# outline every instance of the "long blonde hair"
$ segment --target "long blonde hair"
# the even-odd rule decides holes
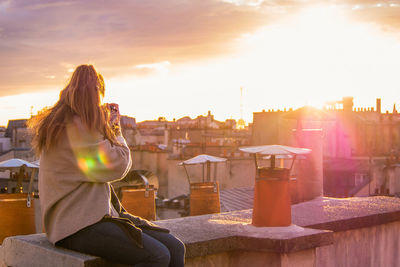
[[[32,144],[37,153],[39,153],[50,148],[56,144],[65,128],[67,123],[70,122],[75,115],[79,117],[83,124],[87,126],[89,130],[96,130],[103,134],[105,139],[107,139],[114,144],[118,144],[117,138],[109,123],[109,113],[107,109],[101,105],[101,99],[104,95],[105,90],[104,81],[102,75],[96,72],[95,68],[91,65],[80,65],[74,71],[67,85],[60,93],[59,99],[53,107],[45,109],[40,112],[28,121],[28,126],[33,130],[34,134]]]

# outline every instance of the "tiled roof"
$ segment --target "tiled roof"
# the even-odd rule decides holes
[[[252,187],[246,187],[244,188],[237,188],[221,190],[220,192],[220,196],[221,212],[225,212],[232,211],[249,209],[253,208],[253,202],[254,188]]]

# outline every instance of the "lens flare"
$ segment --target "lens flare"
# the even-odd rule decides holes
[[[88,172],[95,167],[96,163],[96,161],[92,158],[78,158],[78,165],[81,170],[86,173]]]
[[[84,158],[79,158],[78,161],[78,165],[81,170],[86,173],[88,170],[89,169]]]
[[[106,166],[110,165],[109,164],[109,161],[107,155],[103,149],[101,148],[100,147],[98,154],[98,161],[105,165]]]
[[[110,160],[104,148],[100,146],[100,147],[97,148],[97,153],[95,154],[90,155],[84,154],[79,154],[75,157],[77,157],[77,162],[78,166],[83,173],[88,174],[93,170],[98,167],[101,166],[101,168],[111,168],[110,164]]]

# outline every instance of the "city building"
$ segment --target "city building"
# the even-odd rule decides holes
[[[339,197],[345,197],[358,195],[385,194],[389,192],[388,167],[392,164],[398,164],[400,148],[400,115],[394,106],[393,111],[382,113],[381,108],[381,99],[376,99],[376,107],[362,108],[354,108],[353,97],[344,97],[341,101],[328,102],[322,111],[311,107],[304,107],[296,110],[278,111],[271,110],[254,113],[252,136],[251,143],[255,145],[280,143],[289,145],[295,143],[292,133],[300,129],[322,129],[322,139],[324,195]]]

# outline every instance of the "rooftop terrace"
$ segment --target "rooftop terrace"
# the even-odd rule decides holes
[[[350,198],[342,199],[320,198],[292,206],[292,217],[293,225],[286,227],[255,227],[251,225],[251,210],[246,210],[158,221],[158,224],[168,228],[187,245],[186,266],[346,266],[400,266],[400,255],[398,251],[400,223],[400,199],[388,197],[367,197],[365,198]],[[43,234],[11,237],[5,240],[0,251],[0,266],[110,266],[110,264],[98,258],[62,249],[55,248],[48,242]]]

